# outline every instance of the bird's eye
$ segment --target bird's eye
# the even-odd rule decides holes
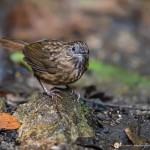
[[[76,43],[72,46],[71,51],[75,54],[79,54],[80,52],[80,45]]]

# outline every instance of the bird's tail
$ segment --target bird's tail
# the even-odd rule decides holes
[[[10,50],[17,51],[22,51],[25,45],[27,45],[27,43],[20,41],[12,40],[10,39],[0,38],[0,45],[1,45],[6,48]]]

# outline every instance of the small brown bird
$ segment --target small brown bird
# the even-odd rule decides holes
[[[13,49],[17,50],[22,51],[25,57],[25,61],[30,65],[34,73],[34,75],[38,80],[46,93],[51,96],[51,92],[48,90],[46,88],[43,84],[43,82],[48,84],[55,85],[66,85],[66,86],[80,79],[84,72],[88,69],[89,61],[89,51],[88,47],[86,43],[82,41],[66,42],[59,41],[55,40],[43,40],[39,41],[29,44],[22,42],[2,38],[1,40],[0,38],[0,44],[5,47],[9,49]]]

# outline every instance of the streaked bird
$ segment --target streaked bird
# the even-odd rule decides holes
[[[88,69],[89,61],[89,51],[88,47],[86,43],[82,41],[65,42],[54,40],[41,40],[30,44],[20,41],[1,38],[0,40],[0,44],[5,47],[9,49],[13,49],[15,50],[22,51],[25,57],[24,58],[26,62],[30,65],[33,71],[34,75],[38,80],[46,93],[51,96],[51,91],[46,88],[43,83],[49,84],[52,85],[66,85],[66,86],[75,82],[80,79],[84,72]]]

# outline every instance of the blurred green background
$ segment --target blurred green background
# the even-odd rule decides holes
[[[75,0],[10,0],[0,0],[0,21],[1,37],[9,37],[25,41],[29,43],[43,38],[56,39],[67,41],[76,40],[84,40],[88,44],[90,51],[90,65],[89,69],[83,77],[74,85],[79,88],[92,85],[96,86],[99,90],[108,91],[117,96],[126,96],[130,95],[134,97],[135,95],[143,99],[149,97],[150,83],[149,75],[150,71],[149,63],[150,65],[150,21],[149,17],[150,7],[150,0]],[[17,62],[25,65],[22,54],[17,53],[14,51],[10,56],[11,60],[16,63]],[[0,51],[3,51],[2,56],[6,51],[1,48]],[[3,85],[2,78],[0,78],[1,85]]]

